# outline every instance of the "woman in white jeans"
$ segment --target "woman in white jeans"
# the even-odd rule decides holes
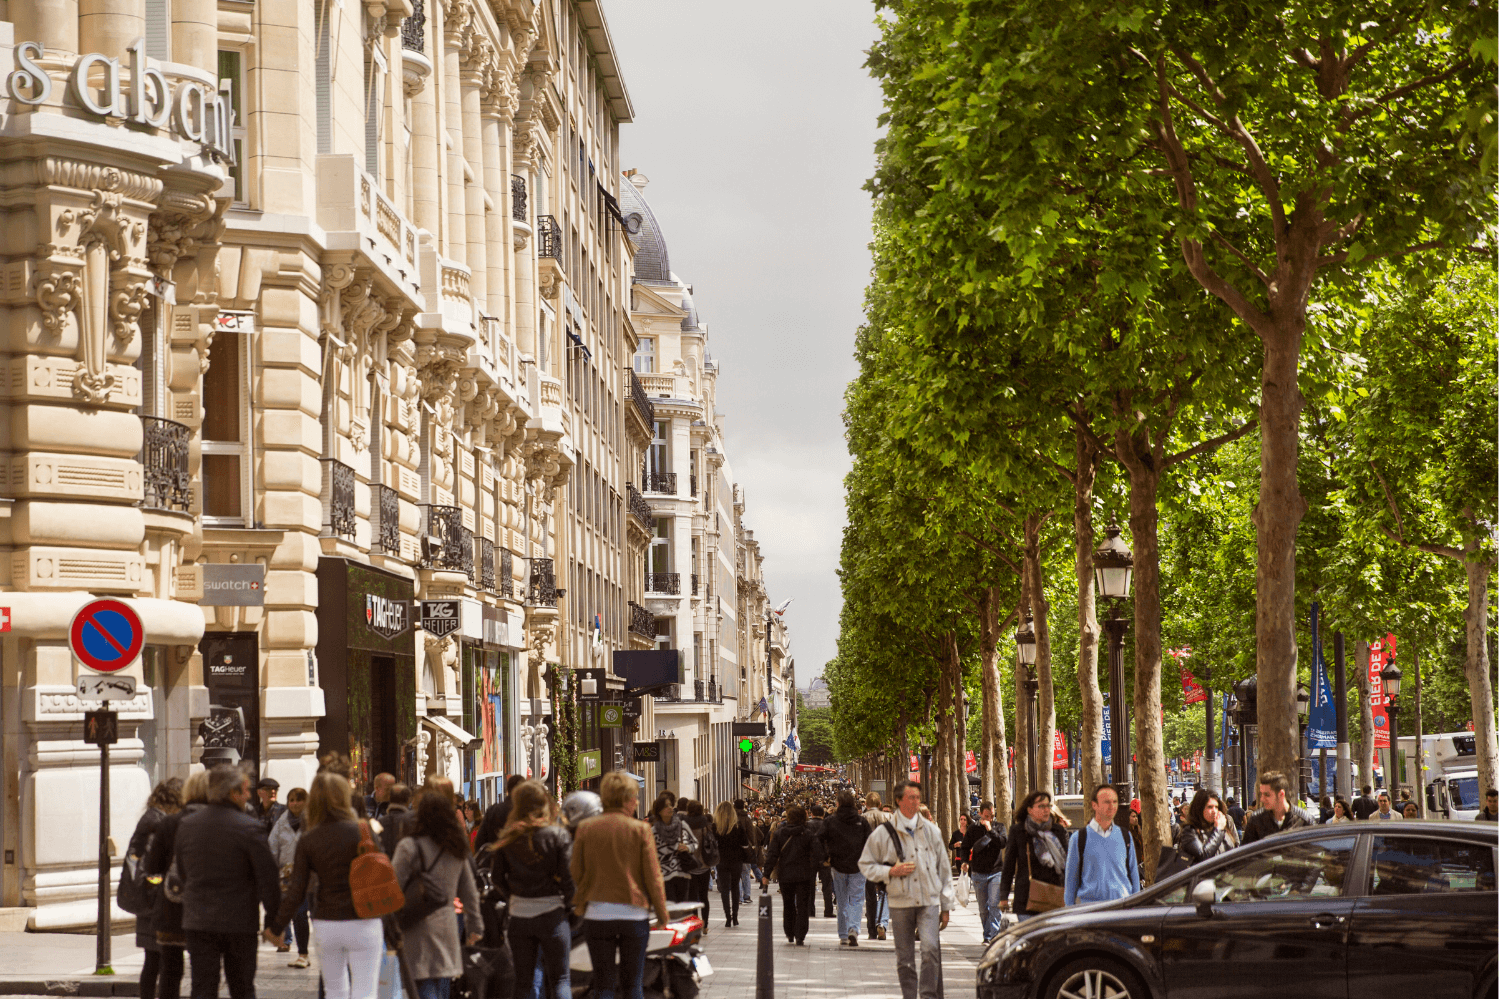
[[[277,944],[306,894],[310,875],[317,874],[318,885],[312,913],[313,940],[318,952],[327,999],[375,999],[384,943],[381,919],[360,919],[354,910],[348,879],[349,869],[365,836],[379,849],[367,822],[358,820],[351,803],[351,788],[346,778],[331,772],[318,773],[311,784],[302,834],[297,841],[290,884],[283,893],[280,909],[265,933],[266,940]]]

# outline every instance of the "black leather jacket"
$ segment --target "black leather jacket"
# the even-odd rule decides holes
[[[994,819],[991,823],[992,829],[985,829],[981,822],[971,820],[962,846],[968,855],[969,868],[972,873],[986,875],[1002,872],[1004,856],[1008,840],[1006,829],[1001,822]]]
[[[506,897],[515,896],[533,898],[560,895],[570,909],[575,888],[570,869],[572,840],[566,830],[559,826],[546,826],[534,832],[528,841],[523,837],[500,849],[488,852],[496,884]]]
[[[776,871],[779,883],[815,880],[817,870],[825,856],[822,843],[814,834],[806,823],[798,824],[782,824],[773,836],[767,856],[766,871]]]
[[[833,815],[824,821],[819,834],[832,868],[838,872],[848,874],[859,873],[858,862],[870,833],[869,825],[852,805],[838,807]]]
[[[1310,817],[1297,806],[1291,805],[1288,810],[1282,824],[1277,827],[1273,812],[1268,809],[1259,809],[1246,823],[1242,844],[1247,844],[1277,833],[1312,824]]]
[[[1190,864],[1196,864],[1228,851],[1232,847],[1225,832],[1214,826],[1204,829],[1189,825],[1182,825],[1177,845],[1181,857]]]

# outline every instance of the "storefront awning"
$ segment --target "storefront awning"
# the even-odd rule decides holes
[[[421,717],[421,719],[457,745],[460,749],[469,750],[477,748],[482,744],[482,738],[471,734],[445,717],[441,716],[430,715]]]

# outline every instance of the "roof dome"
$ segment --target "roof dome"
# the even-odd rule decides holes
[[[639,282],[654,284],[673,284],[667,247],[657,219],[643,196],[643,189],[648,181],[641,173],[631,173],[620,186],[620,211],[626,221],[631,240],[637,249],[635,260],[635,277]]]
[[[687,313],[680,324],[683,332],[701,331],[698,314],[690,291],[684,291],[681,304],[681,308]]]

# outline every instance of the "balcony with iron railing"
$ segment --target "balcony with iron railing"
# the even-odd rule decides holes
[[[558,596],[555,581],[554,561],[549,558],[535,557],[531,559],[529,583],[527,597],[527,604],[541,606],[556,606]]]
[[[629,630],[634,634],[653,639],[655,638],[655,615],[631,600],[628,604],[630,616]]]
[[[645,576],[645,589],[647,593],[671,595],[680,595],[680,582],[681,574],[673,572],[648,572]]]
[[[677,492],[677,472],[647,472],[644,476],[643,486],[644,492],[675,496]]]
[[[647,530],[651,529],[654,523],[654,516],[653,512],[641,493],[633,483],[627,482],[627,490],[628,510],[630,514],[636,517]]]
[[[479,538],[479,585],[492,592],[496,589],[496,560],[495,556],[496,548],[495,543],[486,538]]]
[[[425,505],[425,529],[419,563],[421,568],[462,572],[472,581],[475,574],[473,533],[463,524],[462,511],[458,506]]]
[[[699,595],[699,576],[696,574],[691,574],[691,595],[695,597]]]
[[[537,215],[536,220],[537,257],[560,261],[563,257],[563,233],[554,216],[548,215]]]
[[[528,221],[527,195],[526,180],[522,177],[512,174],[511,183],[511,216],[513,221],[524,222]]]
[[[654,412],[654,407],[639,376],[631,369],[630,374],[630,397],[631,401],[644,421],[647,428],[653,428],[655,423]]]
[[[357,524],[355,504],[356,474],[352,467],[332,458],[321,459],[323,471],[322,504],[324,537],[338,537],[352,541],[356,538]]]
[[[512,552],[507,549],[501,549],[499,573],[499,587],[498,592],[504,597],[514,598],[514,558]]]
[[[399,498],[395,489],[382,484],[376,484],[371,487],[374,522],[372,526],[372,549],[375,553],[396,556],[401,555],[401,543],[399,519]]]
[[[698,481],[697,476],[694,474],[689,476],[689,495],[695,498],[698,494]]]
[[[145,508],[189,512],[191,503],[191,479],[188,462],[192,431],[190,427],[170,420],[142,416],[141,420],[143,433],[143,446],[139,458],[143,468],[143,498],[140,505]]]
[[[697,679],[689,683],[676,684],[666,687],[662,693],[655,696],[655,702],[678,703],[722,703],[724,690],[714,679],[707,680]]]

